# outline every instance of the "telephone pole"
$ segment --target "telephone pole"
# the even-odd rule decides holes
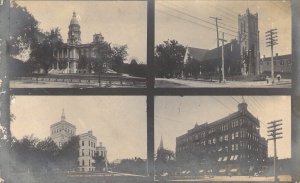
[[[218,27],[219,29],[218,22],[219,20],[223,20],[217,17],[209,17],[213,19],[214,19],[216,24],[217,38],[217,59],[219,59],[219,34]],[[220,64],[221,66],[220,62],[218,68],[219,66],[220,78],[219,82],[221,82],[221,72],[220,71],[221,69]]]
[[[273,140],[274,144],[274,159],[273,157],[274,163],[274,182],[278,182],[277,173],[277,153],[276,144],[276,140],[279,139],[283,138],[282,135],[283,133],[281,132],[282,128],[283,127],[279,127],[282,125],[281,121],[283,120],[276,120],[268,123],[268,129],[271,129],[266,132],[270,133],[268,135],[270,138],[267,140]]]
[[[225,82],[225,70],[224,55],[224,42],[228,42],[224,39],[224,32],[222,32],[222,39],[219,39],[218,42],[221,41],[222,43],[222,82]]]
[[[273,52],[273,48],[275,45],[279,45],[278,44],[277,40],[278,41],[277,37],[278,39],[277,33],[277,29],[272,29],[266,32],[266,41],[267,47],[271,47],[271,71],[272,85],[274,82],[274,69]]]

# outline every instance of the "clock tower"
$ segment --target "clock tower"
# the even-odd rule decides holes
[[[254,14],[250,13],[249,9],[247,9],[245,14],[241,15],[238,15],[238,28],[240,48],[241,60],[241,71],[242,75],[258,75],[259,73],[259,61],[260,59],[259,42],[258,17],[258,13]]]

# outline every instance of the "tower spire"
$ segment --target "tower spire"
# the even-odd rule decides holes
[[[66,117],[65,118],[64,107],[62,110],[61,121],[65,121]]]
[[[164,149],[163,144],[163,139],[161,135],[161,139],[159,149]]]

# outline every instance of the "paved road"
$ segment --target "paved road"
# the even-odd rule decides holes
[[[279,82],[277,80],[274,84],[268,83],[265,81],[248,81],[250,82],[242,81],[227,81],[224,83],[220,83],[215,81],[213,82],[208,81],[192,80],[174,79],[156,78],[155,81],[155,87],[160,88],[212,88],[291,88],[291,80],[289,79],[284,79]]]

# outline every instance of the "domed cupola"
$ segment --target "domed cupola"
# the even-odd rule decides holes
[[[78,20],[75,12],[73,12],[73,14],[72,18],[70,22],[68,36],[68,41],[67,39],[68,44],[80,44],[81,42],[81,34],[79,22]]]

